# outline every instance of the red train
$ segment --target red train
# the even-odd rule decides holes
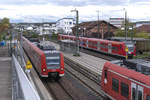
[[[25,38],[23,36],[23,47],[25,51],[29,57],[32,63],[35,67],[37,71],[41,77],[53,77],[57,79],[58,79],[62,76],[64,76],[64,59],[63,54],[58,51],[55,50],[53,46],[45,45],[45,46],[41,44],[37,46],[41,47],[39,48],[35,45]]]
[[[150,100],[150,66],[150,62],[145,61],[140,59],[135,60],[135,59],[131,60],[117,61],[110,62],[106,62],[103,69],[101,79],[101,89],[105,92],[107,96],[113,100]]]
[[[105,53],[113,55],[121,56],[122,57],[126,57],[127,54],[130,58],[131,57],[136,55],[136,51],[135,46],[133,43],[129,42],[128,43],[116,41],[105,40],[92,38],[79,37],[80,45],[80,46],[85,48],[94,50]],[[60,35],[59,33],[58,38],[58,40],[62,40],[67,39],[72,40],[76,40],[75,36],[64,35]],[[128,52],[125,51],[126,48],[128,48]]]

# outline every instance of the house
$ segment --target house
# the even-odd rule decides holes
[[[63,19],[59,19],[56,23],[56,28],[57,32],[56,30],[57,33],[70,34],[72,33],[72,28],[74,25],[74,19],[72,18],[61,18]]]
[[[149,34],[150,37],[150,23],[149,25],[147,24],[148,25],[143,25],[136,28],[136,31],[139,32],[145,32]]]
[[[135,27],[139,27],[143,25],[150,25],[150,21],[137,21],[139,22],[135,22]]]
[[[100,22],[96,21],[93,21],[83,22],[79,24],[79,30],[78,34],[81,36],[87,37],[98,38],[106,38],[114,36],[114,33],[116,29],[118,29],[117,27],[103,20],[99,21]],[[73,33],[75,36],[76,32],[76,27],[73,27]]]

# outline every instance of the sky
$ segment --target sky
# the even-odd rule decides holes
[[[80,22],[84,21],[88,21],[97,20],[98,16],[98,10],[99,12],[99,16],[100,20],[109,20],[109,18],[113,18],[120,17],[124,18],[125,14],[125,11],[127,11],[127,17],[132,21],[139,21],[150,20],[150,0],[0,0],[0,18],[6,17],[10,18],[11,22],[54,22],[61,18],[67,17],[71,18],[69,17],[75,18],[75,12],[71,12],[71,10],[77,9],[79,12],[79,20]]]

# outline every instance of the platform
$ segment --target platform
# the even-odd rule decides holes
[[[89,55],[85,53],[81,53],[80,51],[80,57],[75,56],[74,57],[72,53],[63,52],[64,56],[68,58],[81,65],[87,68],[88,69],[89,69],[94,72],[101,75],[101,74],[103,67],[104,63],[108,60],[104,60],[104,59]],[[60,46],[58,44],[52,43],[55,45],[56,49],[60,50]]]
[[[11,57],[8,56],[8,47],[0,47],[0,100],[12,100],[12,93],[11,86],[12,82],[11,77],[12,76],[11,73]]]

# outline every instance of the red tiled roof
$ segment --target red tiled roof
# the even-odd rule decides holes
[[[142,31],[150,33],[150,25],[143,25],[137,28],[138,31]]]

